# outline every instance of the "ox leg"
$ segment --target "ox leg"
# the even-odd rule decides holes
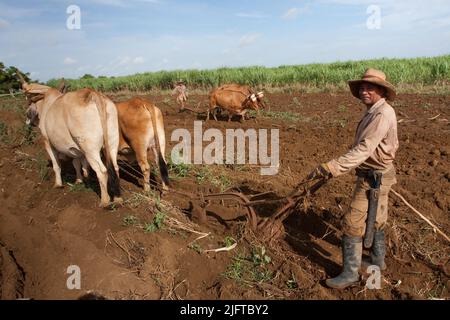
[[[118,179],[119,179],[120,175],[119,174],[119,167],[117,162],[117,158],[118,150],[114,148],[112,148],[110,149],[110,153],[111,161],[112,163]],[[116,196],[115,195],[113,200],[115,204],[121,204],[123,203],[123,199],[120,197]]]
[[[230,112],[228,116],[228,122],[230,122],[232,118],[233,114]]]
[[[156,146],[153,146],[152,148],[154,155],[156,169],[160,164],[158,162],[159,159],[157,150]],[[169,189],[169,188],[165,183],[163,179],[161,179],[162,187],[162,188],[164,191],[168,191]],[[162,156],[165,162],[164,155],[164,150],[162,147],[161,150]]]
[[[83,183],[83,177],[81,171],[81,159],[79,158],[74,158],[72,161],[72,163],[75,169],[76,173],[76,179],[75,184],[79,184]]]
[[[122,154],[128,154],[131,152],[131,148],[130,147],[126,141],[123,135],[123,134],[122,130],[119,130],[119,147],[118,152]]]
[[[85,157],[84,156],[81,160],[82,168],[83,177],[86,178],[88,178],[89,174],[89,165]]]
[[[148,162],[147,153],[147,148],[146,148],[142,146],[137,146],[137,148],[133,148],[135,151],[136,155],[136,159],[141,170],[143,175],[143,180],[142,184],[143,184],[144,191],[150,191],[150,166]]]
[[[45,148],[51,159],[53,168],[55,175],[55,181],[54,188],[59,188],[63,187],[61,175],[61,170],[60,163],[59,163],[57,151],[53,148],[52,147],[48,141],[44,141]]]
[[[86,154],[87,161],[96,174],[98,179],[101,191],[101,200],[100,207],[105,207],[109,206],[110,199],[107,188],[107,178],[108,180],[107,170],[102,161],[98,152],[93,154]]]

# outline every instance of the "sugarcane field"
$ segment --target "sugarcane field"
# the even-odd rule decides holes
[[[222,4],[206,1],[123,1],[59,2],[43,1],[41,7],[10,1],[0,3],[0,258],[0,300],[123,300],[232,301],[315,300],[450,300],[450,45],[448,24],[435,22],[450,19],[450,6],[443,3],[438,14],[415,1],[409,2],[417,16],[442,31],[422,36],[428,50],[408,42],[409,49],[397,43],[384,52],[381,44],[402,34],[390,15],[403,19],[402,3],[381,2],[381,28],[373,19],[365,1],[343,2],[333,1],[302,3],[257,1]],[[346,37],[332,28],[341,11],[351,14]],[[326,6],[337,15],[316,29],[312,20]],[[202,310],[185,305],[176,313],[198,315]],[[335,36],[330,39],[314,39],[303,28],[320,37],[323,28]],[[18,30],[32,30],[21,39],[11,37]],[[62,15],[57,22],[49,13]],[[220,22],[228,15],[233,23]],[[198,11],[209,17],[199,20]],[[263,26],[271,23],[272,31]]]

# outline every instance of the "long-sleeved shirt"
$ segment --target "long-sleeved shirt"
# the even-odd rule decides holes
[[[399,146],[397,134],[397,123],[395,111],[384,99],[381,99],[370,108],[359,123],[357,129],[354,143],[351,150],[342,156],[327,163],[328,166],[333,176],[339,176],[349,172],[352,169],[358,167],[362,169],[371,169],[387,171],[393,167],[392,163],[395,158],[395,154]]]
[[[179,84],[181,85],[176,85],[172,92],[172,96],[173,95],[177,94],[178,97],[187,98],[187,90],[185,85],[183,84]]]

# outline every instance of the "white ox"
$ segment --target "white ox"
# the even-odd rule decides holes
[[[30,101],[30,105],[27,111],[28,122],[39,126],[44,142],[45,148],[51,159],[55,176],[55,187],[62,187],[61,170],[59,159],[65,157],[72,158],[77,175],[77,182],[81,182],[82,178],[81,167],[83,163],[83,174],[87,176],[87,162],[95,172],[99,181],[101,192],[101,207],[107,207],[110,203],[110,195],[115,203],[120,203],[119,168],[117,164],[117,155],[119,143],[119,131],[117,110],[113,102],[102,94],[91,89],[84,89],[63,94],[56,89],[37,84],[28,84],[22,79],[22,87]],[[100,156],[103,147],[106,163],[106,167]]]

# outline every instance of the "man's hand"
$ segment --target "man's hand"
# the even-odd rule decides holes
[[[326,163],[322,163],[317,167],[308,175],[307,180],[319,179],[323,179],[328,180],[333,177]]]

